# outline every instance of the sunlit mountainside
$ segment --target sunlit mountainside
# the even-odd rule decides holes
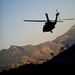
[[[34,64],[43,64],[41,63],[48,61],[46,60],[50,60],[54,58],[53,57],[58,55],[59,53],[60,55],[60,51],[61,47],[64,47],[64,45],[69,44],[70,46],[74,44],[75,44],[75,25],[73,25],[66,33],[58,37],[54,40],[52,41],[48,41],[44,43],[38,44],[40,45],[37,45],[33,46],[35,45],[20,46],[13,46],[13,45],[8,49],[4,49],[0,51],[0,70],[13,68],[18,67],[22,65],[33,63]]]
[[[61,44],[57,44],[52,42],[46,42],[44,43],[39,45],[33,46],[31,45],[19,47],[20,46],[11,46],[8,50],[4,50],[6,49],[0,51],[0,61],[1,59],[0,64],[1,70],[3,66],[5,69],[5,67],[9,68],[12,67],[12,68],[16,66],[27,64],[30,64],[31,62],[35,64],[40,64],[54,57],[50,54],[53,53],[55,54],[53,55],[57,55],[59,53],[59,49],[60,49],[62,45]]]
[[[75,42],[75,25],[73,25],[66,33],[56,38],[53,42],[58,43],[58,42],[63,44],[66,45],[66,44],[73,45]]]
[[[0,75],[4,75],[4,73],[9,75],[14,74],[24,74],[22,75],[27,74],[36,74],[34,73],[41,74],[39,73],[53,74],[54,72],[54,75],[56,71],[59,75],[59,73],[63,73],[64,75],[65,71],[67,73],[75,74],[74,67],[75,69],[75,44],[71,46],[66,50],[57,55],[58,56],[53,57],[53,59],[47,61],[42,63],[43,64],[36,64],[36,65],[31,63],[29,64],[24,65],[20,66],[17,68],[18,67],[8,70],[3,70],[0,74]]]

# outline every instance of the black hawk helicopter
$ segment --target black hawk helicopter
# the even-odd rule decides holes
[[[50,20],[47,13],[45,13],[47,20],[24,20],[22,21],[29,22],[45,22],[45,25],[43,27],[43,32],[49,32],[53,33],[53,31],[52,30],[56,27],[54,26],[58,23],[56,22],[64,22],[61,20],[74,20],[74,18],[64,19],[57,20],[60,13],[59,13],[57,9],[56,10],[57,14],[56,12],[56,16],[55,20]]]

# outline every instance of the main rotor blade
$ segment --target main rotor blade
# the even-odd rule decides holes
[[[46,20],[24,20],[22,21],[31,22],[46,22]]]
[[[75,20],[75,18],[69,18],[67,19],[59,19],[62,20]]]
[[[64,22],[61,20],[57,20],[57,22]],[[51,20],[51,22],[54,22],[56,20]]]
[[[58,10],[56,9],[57,14],[58,12]]]
[[[60,20],[59,20],[56,22],[64,22]]]
[[[49,18],[47,13],[45,13],[47,20],[48,22],[49,20]]]
[[[47,20],[24,20],[22,21],[29,22],[47,22]],[[56,22],[64,22],[60,20],[59,20]],[[49,21],[54,22],[56,20],[51,20]]]

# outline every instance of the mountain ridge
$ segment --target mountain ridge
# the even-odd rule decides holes
[[[62,43],[64,45],[69,44],[70,46],[74,44],[75,42],[75,33],[74,35],[75,31],[75,23],[67,32],[60,36],[59,36],[54,40],[53,41],[53,42],[58,43]]]
[[[70,73],[73,74],[71,73],[75,74],[74,70],[75,66],[75,49],[74,51],[75,47],[75,44],[71,46],[65,51],[64,51],[56,56],[52,59],[45,62],[41,64],[35,64],[37,65],[30,63],[28,66],[28,64],[21,66],[20,66],[17,68],[12,69],[8,70],[4,70],[0,73],[2,74],[6,73],[4,74],[10,74],[11,75],[12,73],[15,74],[33,74],[37,73],[38,74],[42,73],[51,74],[52,73],[53,74],[54,73],[55,75],[55,72],[61,73],[59,72],[63,73],[67,72],[68,73],[72,72]]]
[[[32,45],[22,46],[17,46],[13,45],[9,47],[11,48],[7,49],[4,49],[0,51],[0,62],[1,60],[0,65],[0,69],[2,70],[3,69],[7,69],[5,67],[9,68],[8,69],[12,67],[10,66],[15,67],[15,63],[16,65],[16,66],[28,64],[32,63],[37,64],[38,64],[48,61],[46,60],[50,60],[54,58],[53,57],[58,55],[59,53],[60,55],[60,50],[62,46],[63,48],[66,44],[70,44],[68,45],[70,46],[75,43],[75,25],[73,25],[66,33],[58,37],[54,40],[52,41],[48,41],[44,43],[38,44],[40,45],[34,45],[36,46]],[[9,66],[11,67],[6,67]]]

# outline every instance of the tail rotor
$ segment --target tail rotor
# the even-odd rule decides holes
[[[56,11],[57,12],[56,15],[59,15],[59,21],[60,19],[61,21],[60,17],[59,13],[60,15],[60,12],[58,12],[57,8]]]

